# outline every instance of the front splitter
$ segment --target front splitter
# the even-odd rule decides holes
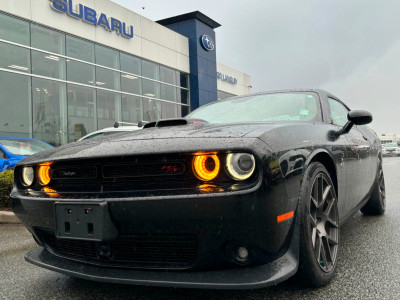
[[[298,262],[294,255],[289,251],[284,255],[278,259],[268,264],[245,268],[241,268],[218,271],[187,272],[177,271],[148,271],[129,269],[121,269],[106,267],[102,267],[80,263],[55,256],[42,247],[39,247],[25,254],[25,260],[35,265],[74,277],[96,281],[136,285],[193,288],[218,289],[244,289],[259,288],[277,284],[294,275],[298,267]]]

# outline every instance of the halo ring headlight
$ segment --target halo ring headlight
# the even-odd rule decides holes
[[[39,165],[37,169],[37,178],[39,183],[43,186],[45,186],[49,184],[51,180],[50,171],[50,165],[46,164],[47,165]]]
[[[22,178],[22,182],[24,186],[28,187],[32,185],[35,177],[34,170],[32,167],[23,167],[21,176]]]
[[[203,181],[210,181],[217,177],[219,173],[220,167],[220,161],[217,155],[205,154],[207,155],[198,155],[193,158],[192,168],[197,178]]]
[[[247,179],[251,177],[254,172],[255,168],[255,160],[253,155],[246,153],[229,153],[226,158],[226,167],[229,176],[233,179],[238,181],[242,181]]]

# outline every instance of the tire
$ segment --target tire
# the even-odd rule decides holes
[[[386,198],[385,183],[381,160],[378,167],[376,177],[375,179],[373,191],[370,198],[366,204],[361,208],[361,212],[365,215],[383,215],[385,211],[386,203]]]
[[[339,247],[339,219],[336,192],[334,185],[327,170],[320,162],[315,162],[310,164],[306,171],[301,187],[299,204],[300,228],[300,260],[298,276],[309,286],[316,287],[320,287],[329,283],[334,276],[336,270]]]

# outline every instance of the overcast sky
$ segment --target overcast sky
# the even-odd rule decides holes
[[[197,10],[202,12],[222,25],[216,29],[217,61],[251,75],[252,79],[253,92],[287,88],[322,88],[339,97],[352,109],[363,109],[371,111],[375,119],[370,126],[379,133],[400,133],[400,99],[398,91],[400,84],[400,0],[375,1],[367,0],[258,0],[236,1],[217,0],[187,1],[181,0],[112,0],[154,21]]]

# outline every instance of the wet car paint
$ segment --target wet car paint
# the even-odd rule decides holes
[[[340,130],[338,126],[331,124],[326,99],[332,95],[319,91],[312,91],[319,95],[322,110],[321,119],[314,122],[291,122],[228,124],[216,125],[204,123],[160,128],[155,127],[94,141],[82,141],[27,158],[17,167],[33,165],[48,161],[56,162],[109,157],[174,154],[179,153],[247,151],[255,155],[260,170],[256,187],[240,191],[218,192],[214,190],[198,195],[167,195],[138,197],[134,195],[121,197],[115,195],[107,200],[112,218],[118,220],[120,232],[131,233],[140,228],[145,232],[157,228],[163,232],[172,232],[180,229],[198,234],[203,237],[202,269],[212,269],[218,267],[230,269],[238,269],[230,265],[220,247],[226,243],[236,240],[255,249],[260,249],[260,258],[254,266],[272,263],[289,253],[290,245],[297,244],[296,217],[281,223],[276,222],[277,216],[297,209],[299,191],[305,169],[315,159],[329,161],[333,167],[330,171],[336,178],[340,223],[355,213],[368,199],[380,157],[380,143],[376,135],[365,126],[356,126],[347,134],[332,140],[330,132]],[[24,191],[14,188],[12,195],[12,208],[28,229],[35,235],[35,227],[54,228],[53,204],[58,198],[49,199],[45,193]],[[256,276],[245,284],[241,285],[236,281],[237,288],[268,285],[282,281],[297,270],[298,251],[294,250],[292,257],[297,261],[294,266],[288,267],[284,275],[276,276],[282,272],[278,266],[268,267],[269,273],[274,279],[265,281]],[[187,284],[171,283],[160,275],[160,285],[215,287],[208,281]],[[84,193],[70,200],[79,202],[83,199],[96,201],[97,195]],[[218,285],[225,288],[232,285],[226,282]],[[118,282],[118,278],[109,278],[109,280]]]

